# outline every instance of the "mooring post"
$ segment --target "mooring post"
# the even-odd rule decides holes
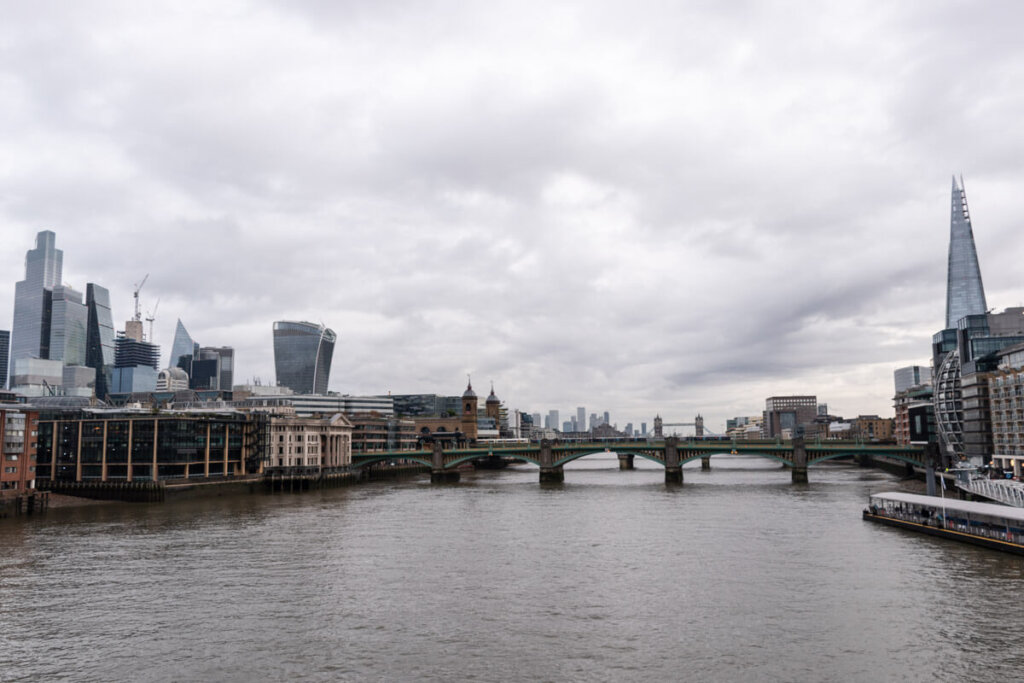
[[[630,454],[625,454],[622,453],[618,454],[619,466],[620,470],[634,470],[634,455]]]
[[[807,462],[807,456],[804,437],[795,437],[792,439],[793,457],[793,464],[791,472],[791,479],[792,483],[808,483]]]
[[[710,456],[706,456],[701,458],[701,467],[702,471],[710,471],[711,467],[711,460]]]
[[[460,479],[460,472],[456,469],[445,469],[444,464],[444,455],[443,448],[440,442],[435,442],[433,445],[431,479],[431,483],[457,483]]]
[[[665,484],[683,484],[683,474],[680,462],[678,448],[678,437],[668,437],[665,441]]]
[[[562,466],[555,466],[551,441],[544,438],[541,442],[539,455],[540,467],[540,483],[560,483],[564,482],[564,472]]]

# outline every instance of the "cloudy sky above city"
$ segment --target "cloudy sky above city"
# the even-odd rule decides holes
[[[802,3],[309,2],[3,2],[0,26],[0,264],[0,320],[11,321],[14,286],[37,230],[53,229],[64,255],[64,280],[80,290],[93,281],[111,289],[116,324],[130,317],[133,284],[149,276],[141,295],[144,314],[156,308],[155,338],[166,359],[178,317],[201,344],[235,346],[239,378],[274,382],[271,323],[279,318],[322,322],[338,333],[330,386],[341,393],[460,393],[470,372],[478,392],[491,382],[512,409],[610,411],[614,422],[689,421],[700,411],[715,432],[733,415],[759,414],[768,395],[814,393],[837,414],[891,413],[893,368],[928,361],[930,336],[943,326],[951,174],[964,175],[989,306],[1024,304],[1024,126],[1023,9],[1012,3],[839,3],[828,9]]]

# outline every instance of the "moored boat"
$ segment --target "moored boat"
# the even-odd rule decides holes
[[[863,511],[863,519],[909,530],[986,547],[997,550],[1024,555],[1024,509],[1001,505],[898,492],[871,494],[868,508]]]

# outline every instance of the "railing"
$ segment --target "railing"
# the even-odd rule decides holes
[[[958,480],[957,485],[960,489],[1013,507],[1024,508],[1024,484],[1005,480],[979,479],[970,479],[968,480]]]

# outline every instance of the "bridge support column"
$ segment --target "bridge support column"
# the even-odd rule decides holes
[[[683,484],[683,474],[678,451],[678,437],[667,437],[665,443],[665,484]]]
[[[560,483],[564,482],[564,474],[563,467],[560,466],[556,467],[540,468],[540,483]]]
[[[925,455],[926,477],[926,495],[933,496],[937,495],[936,488],[936,471],[937,467],[940,463],[940,454],[938,444],[932,442],[927,445]]]
[[[861,467],[871,467],[873,464],[873,460],[869,454],[859,454],[855,456],[856,463]]]
[[[560,483],[564,481],[564,472],[562,466],[555,466],[551,440],[543,439],[540,445],[539,461],[540,465],[540,483]]]
[[[634,470],[634,456],[631,454],[619,454],[618,457],[620,470]]]
[[[792,483],[808,483],[807,462],[807,456],[804,439],[800,436],[792,439],[793,451],[793,465],[791,471],[791,479]]]
[[[711,471],[711,460],[710,456],[701,458],[701,467],[702,471]]]
[[[443,448],[439,442],[435,442],[433,447],[432,458],[431,483],[457,483],[460,479],[460,472],[456,469],[445,469]]]

